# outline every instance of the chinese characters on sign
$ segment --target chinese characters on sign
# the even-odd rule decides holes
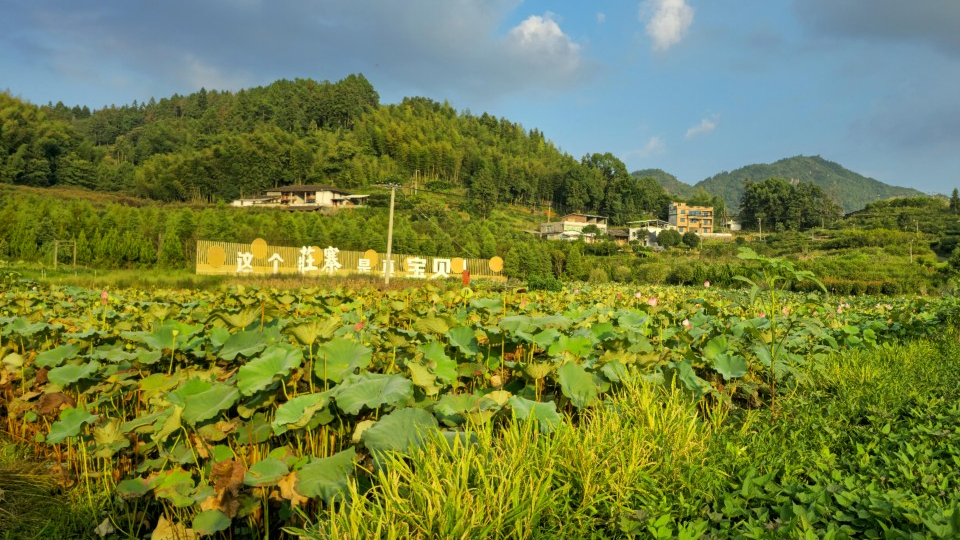
[[[467,269],[475,277],[500,279],[503,261],[498,256],[491,259],[475,259],[415,256],[394,254],[389,261],[383,255],[371,250],[364,252],[342,251],[333,245],[322,248],[315,246],[290,247],[269,245],[261,238],[250,244],[243,244],[203,241],[198,241],[197,252],[197,272],[203,274],[268,275],[297,275],[308,277],[360,274],[384,276],[387,272],[392,277],[426,280],[460,277]]]

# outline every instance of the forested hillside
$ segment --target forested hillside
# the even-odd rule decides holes
[[[394,105],[380,105],[378,93],[362,75],[352,75],[335,83],[299,79],[233,92],[199,90],[194,93],[92,111],[59,103],[39,107],[4,93],[0,95],[0,183],[34,186],[72,186],[123,193],[165,201],[204,201],[229,200],[282,185],[320,183],[358,190],[386,181],[409,184],[415,176],[421,188],[456,191],[476,202],[478,212],[486,216],[492,204],[504,202],[610,215],[613,224],[663,214],[669,198],[656,181],[631,176],[621,161],[608,153],[594,153],[578,160],[558,150],[540,131],[488,115],[456,111],[451,105],[416,96]]]
[[[680,181],[673,175],[660,169],[643,169],[630,173],[637,178],[643,178],[647,177],[654,178],[671,196],[686,198],[693,197],[698,189]]]
[[[730,207],[738,207],[740,198],[743,193],[745,180],[760,182],[769,178],[779,178],[789,181],[796,181],[814,184],[823,189],[827,196],[836,201],[846,213],[866,207],[868,203],[893,197],[910,197],[924,194],[914,189],[892,186],[861,175],[818,156],[798,156],[780,160],[772,164],[754,164],[729,172],[720,173],[697,183],[695,187],[702,188],[712,194],[722,197]]]

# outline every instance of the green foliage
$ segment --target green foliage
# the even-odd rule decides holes
[[[683,244],[690,248],[694,248],[700,246],[700,237],[695,233],[691,231],[687,231],[682,235],[681,240]]]
[[[721,197],[731,209],[739,206],[745,189],[744,180],[758,181],[762,179],[775,178],[796,180],[803,184],[817,185],[826,197],[838,203],[844,213],[858,210],[875,201],[898,197],[908,197],[922,195],[919,191],[913,189],[891,186],[848,170],[838,164],[824,159],[818,156],[797,156],[777,161],[772,164],[757,164],[718,174],[699,182],[696,186],[704,189],[710,193]],[[754,226],[745,220],[741,221],[747,226]]]
[[[778,178],[769,178],[761,182],[745,181],[743,193],[739,201],[739,219],[744,226],[759,229],[765,225],[768,230],[803,230],[832,223],[841,216],[841,209],[818,185],[810,183],[792,184]]]
[[[657,234],[657,243],[664,248],[669,248],[677,246],[681,243],[682,237],[679,232],[673,229],[666,229]]]
[[[555,278],[546,278],[532,277],[527,283],[528,290],[538,290],[560,292],[563,288],[563,283]]]
[[[782,400],[810,383],[810,370],[838,351],[883,350],[915,338],[952,332],[958,316],[955,298],[851,299],[847,302],[774,289],[808,276],[791,263],[744,252],[746,263],[757,268],[749,294],[739,295],[709,287],[677,288],[589,284],[559,292],[475,289],[473,296],[428,284],[404,291],[347,286],[290,290],[242,287],[214,292],[113,290],[102,305],[100,290],[18,283],[0,296],[0,374],[6,382],[5,432],[64,462],[85,491],[110,493],[112,522],[156,523],[162,514],[178,528],[193,522],[206,531],[226,526],[215,505],[236,532],[302,525],[300,515],[330,516],[351,507],[360,515],[402,483],[391,483],[413,463],[427,475],[419,456],[439,452],[446,460],[470,452],[475,441],[485,441],[483,465],[508,492],[495,494],[500,519],[478,502],[477,472],[444,475],[451,485],[462,480],[474,499],[455,499],[484,523],[524,524],[529,530],[558,531],[572,523],[586,532],[647,531],[670,535],[701,528],[702,508],[720,499],[688,491],[681,500],[673,496],[693,474],[684,466],[704,463],[706,443],[696,412],[722,415],[729,408],[751,412],[778,396]],[[528,522],[501,509],[508,499],[563,505]],[[491,440],[517,445],[503,454],[511,469],[501,469]],[[535,493],[518,496],[512,485],[529,487],[536,477]],[[538,462],[537,476],[517,467]],[[629,464],[607,458],[626,455],[638,460]],[[577,519],[559,519],[568,507]],[[564,505],[568,493],[578,504]],[[716,477],[735,478],[727,469]],[[334,504],[348,499],[359,506]],[[705,270],[692,267],[698,280]]]

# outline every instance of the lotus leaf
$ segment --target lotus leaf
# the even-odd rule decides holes
[[[537,422],[541,432],[546,433],[551,433],[559,426],[562,420],[556,409],[556,403],[552,401],[544,403],[526,399],[518,396],[513,396],[507,401],[507,405],[512,409],[517,419],[522,420],[529,420]]]
[[[235,360],[238,355],[248,358],[252,357],[264,349],[267,344],[264,334],[255,330],[250,330],[239,332],[230,336],[225,342],[218,355],[222,359],[230,361]]]
[[[416,330],[424,334],[434,334],[440,336],[445,335],[450,328],[450,326],[445,319],[437,317],[424,317],[416,320],[413,326]]]
[[[470,301],[470,305],[476,308],[485,310],[492,314],[494,314],[502,311],[503,307],[503,301],[498,298],[475,298]]]
[[[384,416],[372,427],[364,431],[361,437],[364,444],[371,452],[378,467],[382,466],[384,461],[386,452],[397,452],[404,453],[412,448],[421,446],[430,432],[438,428],[438,423],[434,416],[426,411],[416,408],[403,408]]]
[[[447,333],[447,337],[452,345],[459,349],[464,355],[473,356],[481,352],[475,335],[472,328],[464,326],[460,326],[449,329]]]
[[[521,333],[528,334],[538,331],[538,327],[534,324],[529,316],[521,315],[514,315],[501,318],[498,324],[499,327],[508,332],[513,334],[517,334]]]
[[[154,328],[153,332],[124,332],[121,334],[124,338],[143,343],[153,350],[161,351],[167,349],[179,349],[192,337],[203,329],[203,325],[191,325],[177,321],[168,321]]]
[[[170,411],[168,410],[162,410],[149,414],[135,418],[120,425],[120,430],[124,433],[132,433],[145,434],[152,433],[154,430],[153,426],[157,419]]]
[[[604,364],[600,369],[600,372],[610,381],[614,383],[619,383],[626,379],[627,374],[626,367],[623,363],[618,360],[614,360]]]
[[[244,483],[249,486],[258,487],[270,486],[274,485],[283,477],[289,474],[289,469],[283,461],[270,457],[264,459],[253,464],[247,471],[244,478]]]
[[[54,368],[48,373],[48,379],[49,381],[62,387],[66,387],[84,378],[88,378],[97,373],[100,367],[99,363],[95,361],[91,361],[87,363],[79,365],[69,364]]]
[[[702,350],[703,356],[708,360],[712,360],[721,354],[726,353],[730,348],[729,343],[726,337],[722,335],[711,338],[705,345]]]
[[[338,317],[334,316],[323,320],[313,319],[308,322],[302,323],[287,329],[303,345],[312,346],[319,338],[330,339],[342,323]]]
[[[558,340],[561,334],[559,331],[553,328],[549,328],[539,332],[533,336],[533,341],[540,349],[546,350]]]
[[[72,407],[61,410],[60,419],[52,424],[49,433],[46,438],[46,442],[50,444],[62,443],[65,439],[76,436],[79,434],[84,424],[90,423],[97,419],[97,415],[91,414],[81,408],[75,408]]]
[[[119,418],[112,418],[98,426],[94,427],[93,432],[94,439],[96,443],[96,449],[95,456],[101,458],[111,458],[117,451],[130,446],[130,441],[123,433],[120,429],[121,423]]]
[[[569,398],[575,407],[580,408],[584,408],[591,405],[597,400],[598,394],[597,388],[593,380],[593,376],[582,367],[572,362],[568,362],[560,367],[557,372],[561,388],[563,395]]]
[[[414,361],[407,362],[407,368],[410,373],[410,377],[413,384],[422,389],[427,396],[433,396],[439,393],[441,386],[437,384],[437,378],[435,373],[431,371],[429,367]]]
[[[239,311],[235,314],[224,310],[219,310],[211,313],[211,319],[216,318],[220,319],[232,328],[247,328],[255,322],[259,320],[261,316],[261,311],[259,308],[251,307]]]
[[[712,361],[713,368],[726,380],[742,377],[749,372],[749,365],[742,356],[723,353],[715,356]]]
[[[237,387],[242,395],[249,396],[267,387],[277,378],[287,377],[291,370],[300,366],[302,359],[302,350],[286,345],[279,344],[270,346],[257,358],[248,362],[239,368],[237,379]]]
[[[236,429],[236,440],[238,444],[243,445],[256,444],[268,441],[272,434],[271,425],[265,412],[259,412],[246,422],[240,424]]]
[[[376,409],[384,405],[392,407],[405,403],[413,397],[413,385],[410,380],[398,374],[376,374],[364,372],[358,375],[351,375],[333,390],[337,407],[348,414],[358,414],[364,406],[371,409]]]
[[[18,369],[22,367],[24,363],[24,357],[17,353],[10,353],[4,357],[2,362],[7,369],[12,371]]]
[[[688,390],[698,399],[713,390],[711,385],[706,381],[697,376],[693,368],[687,360],[684,359],[677,362],[670,362],[662,368],[663,380],[664,384],[671,386],[680,386]]]
[[[235,387],[220,383],[213,383],[208,389],[194,393],[184,394],[184,403],[183,418],[192,425],[214,417],[224,410],[233,406],[239,400],[239,390]]]
[[[561,335],[547,350],[548,354],[555,357],[572,355],[573,357],[582,358],[588,355],[592,350],[594,346],[594,341],[588,337],[580,336],[569,337],[565,335]]]
[[[176,405],[167,409],[158,417],[153,426],[153,433],[150,439],[158,443],[165,441],[171,435],[179,431],[182,426],[183,407]]]
[[[8,335],[12,333],[24,337],[29,337],[49,328],[49,324],[41,322],[28,323],[26,319],[22,317],[15,317],[11,323],[3,327],[3,335]]]
[[[201,512],[194,517],[192,524],[193,531],[202,536],[211,535],[229,528],[232,520],[221,511],[216,509],[209,509]]]
[[[190,473],[181,469],[175,469],[159,473],[148,483],[157,498],[169,500],[175,507],[188,507],[193,505],[195,501],[191,496],[194,489],[194,482]]]
[[[116,489],[121,498],[126,499],[133,498],[137,498],[147,494],[150,490],[150,486],[143,479],[138,478],[122,480],[117,486]]]
[[[557,327],[563,329],[568,328],[574,323],[571,319],[565,316],[559,315],[551,315],[547,316],[532,318],[531,322],[536,328],[543,329],[551,327]]]
[[[423,354],[425,359],[430,362],[429,366],[439,379],[445,383],[451,383],[457,379],[457,363],[447,355],[442,344],[437,341],[430,341],[417,347]]]
[[[34,360],[34,364],[38,367],[44,367],[49,368],[58,366],[65,361],[76,357],[80,350],[79,345],[73,344],[66,344],[50,350],[39,353]]]
[[[596,323],[590,326],[590,333],[597,342],[615,338],[617,335],[616,330],[613,324],[609,322],[605,322],[601,323]]]
[[[292,398],[278,408],[272,426],[274,433],[279,434],[291,429],[300,429],[306,426],[316,412],[328,406],[333,390],[325,392],[303,395]]]
[[[352,446],[345,450],[326,458],[313,459],[297,473],[296,491],[307,497],[318,497],[328,504],[343,500],[347,493],[348,480],[355,468],[354,461],[357,453]]]
[[[314,372],[321,379],[339,383],[348,375],[359,369],[363,369],[369,366],[372,359],[372,352],[368,347],[345,338],[336,338],[319,346],[317,353],[319,358],[314,365]]]

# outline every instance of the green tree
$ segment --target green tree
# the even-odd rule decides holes
[[[682,236],[682,243],[688,247],[693,248],[697,247],[700,243],[700,237],[696,233],[691,231],[686,231]]]
[[[954,188],[951,195],[949,204],[949,208],[951,212],[956,213],[960,213],[960,193],[958,193],[958,189]]]
[[[679,245],[682,240],[682,238],[679,232],[673,229],[664,229],[657,236],[657,243],[664,248],[670,248]]]

